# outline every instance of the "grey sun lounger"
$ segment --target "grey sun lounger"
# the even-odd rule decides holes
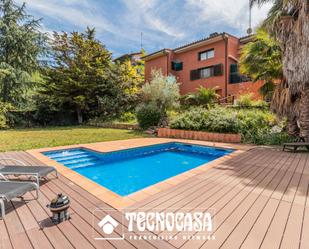
[[[0,164],[0,177],[5,178],[5,176],[13,175],[16,176],[27,176],[34,177],[36,180],[37,185],[39,186],[40,180],[42,178],[53,172],[55,172],[55,173],[58,178],[58,174],[57,171],[54,167],[44,166],[21,166],[9,165],[1,166]]]
[[[23,196],[26,193],[35,190],[36,192],[36,200],[38,197],[38,191],[39,187],[36,183],[32,182],[28,182],[8,181],[0,181],[0,202],[1,216],[0,218],[4,218],[5,214],[5,202],[10,201],[15,198]]]

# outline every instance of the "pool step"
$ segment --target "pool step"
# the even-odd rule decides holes
[[[99,160],[98,158],[94,157],[86,157],[88,158],[84,158],[80,159],[79,158],[75,159],[67,160],[60,162],[65,165],[69,165],[81,163],[95,162]]]
[[[57,162],[61,162],[69,160],[81,159],[85,158],[89,158],[89,155],[85,154],[81,154],[83,155],[77,155],[67,156],[59,157],[59,160],[57,157],[56,161],[57,159]]]
[[[61,153],[50,156],[48,156],[52,159],[57,160],[63,158],[65,158],[73,156],[80,156],[84,155],[88,156],[90,155],[86,152],[81,151],[77,151],[75,152]]]
[[[92,163],[86,163],[76,164],[73,166],[67,166],[71,169],[75,169],[94,166],[98,165],[94,162],[90,162]]]

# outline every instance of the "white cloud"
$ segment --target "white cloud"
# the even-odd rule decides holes
[[[143,46],[150,52],[165,47],[172,48],[197,39],[207,36],[211,33],[216,31],[220,32],[225,31],[235,35],[244,35],[248,26],[248,0],[118,0],[117,3],[111,0],[14,0],[19,4],[26,1],[28,10],[37,17],[44,17],[42,29],[49,33],[53,30],[59,31],[84,30],[86,26],[95,27],[99,37],[110,49],[120,53],[135,51],[139,49],[140,39],[140,33],[143,32],[144,36]],[[270,3],[260,9],[254,7],[252,13],[252,22],[254,26],[261,22],[266,16]]]
[[[239,30],[245,31],[248,26],[249,22],[249,0],[235,0],[231,1],[223,0],[218,0],[214,1],[210,0],[186,0],[186,4],[189,10],[192,11],[192,15],[195,12],[196,17],[199,22],[211,23],[215,23],[218,25],[223,25],[235,28]],[[260,8],[255,6],[252,10],[252,23],[253,27],[257,26],[266,16],[271,4],[266,4]]]
[[[50,1],[32,0],[17,0],[18,3],[26,2],[28,9],[36,11],[41,13],[50,18],[67,22],[71,24],[79,27],[84,29],[86,26],[95,27],[101,30],[104,30],[112,33],[116,33],[116,28],[107,20],[102,15],[98,15],[88,1],[84,0],[79,1],[75,0],[54,0]],[[61,30],[61,27],[58,28]]]
[[[141,25],[150,29],[161,32],[166,35],[176,38],[180,38],[184,37],[184,33],[180,30],[174,27],[169,23],[165,22],[164,18],[160,17],[160,10],[162,10],[162,1],[154,0],[123,0],[123,2],[129,11],[125,14],[126,18],[129,22],[129,24],[141,26]]]

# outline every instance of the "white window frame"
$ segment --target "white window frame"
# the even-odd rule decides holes
[[[215,50],[213,49],[209,49],[211,50],[204,51],[199,53],[199,58],[201,61],[206,60],[212,58],[216,57],[215,56]]]

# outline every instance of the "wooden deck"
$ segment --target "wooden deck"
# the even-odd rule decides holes
[[[201,248],[213,249],[218,248],[264,248],[268,249],[283,248],[291,249],[296,248],[309,249],[309,202],[308,198],[309,176],[309,153],[289,153],[268,149],[256,148],[231,159],[220,165],[196,175],[175,186],[150,197],[132,206],[133,209],[152,210],[182,210],[186,211],[203,210],[211,210],[214,215],[214,227],[213,234],[216,240],[170,240],[162,241],[124,240],[120,241],[112,240],[93,240],[92,221],[99,222],[99,217],[93,217],[93,210],[98,207],[103,208],[113,208],[71,182],[62,175],[57,179],[50,180],[41,186],[41,193],[38,200],[23,202],[17,200],[12,202],[7,210],[7,215],[4,220],[0,220],[0,248],[130,248],[186,248],[190,249]],[[70,195],[72,219],[56,226],[52,224],[49,218],[50,213],[46,206],[55,195],[61,192]],[[0,158],[12,157],[26,161],[30,166],[41,163],[25,152],[0,153]],[[97,229],[93,232],[99,236],[101,231]],[[34,197],[28,193],[26,199]],[[173,235],[182,236],[175,231]]]

